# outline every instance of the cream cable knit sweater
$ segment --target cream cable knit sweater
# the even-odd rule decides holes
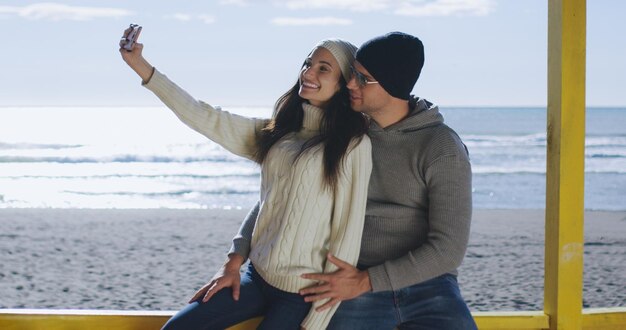
[[[261,276],[270,284],[284,291],[296,293],[300,289],[314,284],[314,282],[301,278],[300,274],[309,273],[332,272],[337,268],[326,260],[326,253],[330,252],[353,265],[357,263],[361,241],[369,180],[372,167],[370,139],[365,135],[359,143],[353,142],[345,158],[335,193],[325,188],[323,178],[323,149],[320,145],[313,147],[296,159],[298,152],[307,140],[319,133],[322,110],[304,103],[304,118],[302,130],[284,137],[272,147],[261,169],[260,210],[253,234],[249,258]],[[252,159],[256,149],[256,139],[267,120],[243,117],[223,111],[195,99],[156,70],[145,86],[154,93],[187,125],[237,155]],[[302,324],[307,329],[324,329],[339,305],[321,313],[313,310],[326,301],[316,302]]]

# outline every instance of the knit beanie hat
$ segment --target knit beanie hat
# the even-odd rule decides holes
[[[309,55],[313,53],[317,48],[321,47],[327,49],[333,56],[338,62],[343,76],[347,83],[351,78],[351,67],[354,60],[357,47],[349,42],[340,39],[334,38],[321,40],[313,49]]]
[[[421,72],[424,62],[424,51],[422,42],[416,37],[400,32],[392,32],[365,42],[357,52],[356,58],[390,95],[404,100],[408,100],[411,92]]]

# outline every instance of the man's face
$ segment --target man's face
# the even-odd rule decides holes
[[[350,92],[350,98],[351,106],[354,111],[361,112],[370,115],[370,116],[382,110],[389,102],[391,97],[365,68],[356,60],[353,65],[355,71],[352,76],[347,86]],[[361,79],[360,84],[357,75],[360,75],[366,79]]]

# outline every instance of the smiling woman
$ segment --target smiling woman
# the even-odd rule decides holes
[[[361,113],[352,111],[349,105],[347,83],[357,47],[341,39],[325,39],[314,46],[301,67],[297,82],[277,101],[272,119],[248,118],[232,114],[195,99],[148,63],[142,55],[143,44],[137,43],[125,49],[132,27],[125,31],[120,44],[120,53],[123,59],[142,79],[145,86],[154,93],[187,125],[233,153],[258,163],[261,167],[260,209],[249,249],[235,249],[228,256],[228,260],[211,281],[197,291],[187,306],[168,321],[163,329],[222,329],[255,316],[265,315],[260,327],[271,329],[304,327],[310,329],[326,328],[337,306],[322,312],[314,310],[323,304],[307,302],[298,292],[315,283],[300,276],[301,272],[317,273],[333,271],[335,266],[325,259],[328,254],[338,255],[355,267],[358,256],[363,225],[368,184],[372,166],[370,141],[366,135],[367,121]],[[240,274],[240,267],[250,259],[247,272]]]

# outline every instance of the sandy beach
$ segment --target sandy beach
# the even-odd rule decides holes
[[[223,262],[231,240],[245,214],[246,210],[184,210],[162,209],[134,210],[68,209],[0,209],[0,308],[56,308],[154,310],[179,310],[193,292],[210,278]],[[542,310],[544,235],[544,210],[475,210],[469,248],[459,276],[462,291],[472,311]],[[585,217],[585,248],[584,307],[607,307],[626,306],[626,212],[589,211]]]

